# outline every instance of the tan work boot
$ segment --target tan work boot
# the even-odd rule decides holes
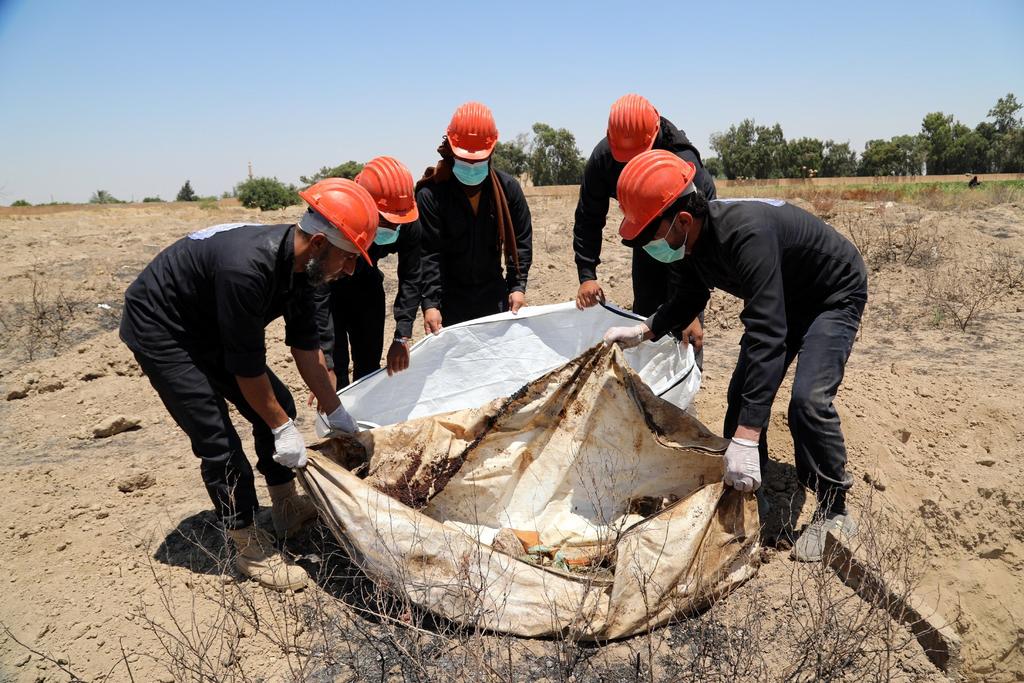
[[[297,494],[296,482],[293,480],[287,483],[268,487],[272,503],[272,519],[275,532],[280,540],[296,534],[308,523],[317,518],[318,512],[312,501],[306,496]]]
[[[235,562],[236,568],[243,574],[258,581],[263,586],[277,591],[296,590],[303,588],[308,580],[307,574],[301,567],[287,562],[284,557],[274,546],[272,537],[266,532],[251,525],[245,528],[227,531],[238,552]]]

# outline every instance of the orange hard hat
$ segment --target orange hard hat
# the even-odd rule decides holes
[[[367,162],[360,173],[355,178],[355,182],[367,190],[373,198],[380,213],[385,219],[394,224],[406,224],[417,220],[419,215],[415,199],[414,181],[410,171],[399,160],[386,156],[380,156]]]
[[[455,157],[470,161],[482,160],[490,156],[498,140],[498,133],[492,112],[486,105],[476,102],[469,102],[460,106],[453,115],[447,130],[447,137]]]
[[[640,154],[627,163],[620,176],[617,185],[617,196],[624,217],[619,229],[620,236],[625,240],[634,239],[655,219],[677,200],[692,183],[696,174],[696,166],[666,150],[651,150]]]
[[[355,245],[367,261],[373,264],[367,250],[374,240],[379,222],[379,214],[375,203],[369,192],[354,181],[341,178],[326,178],[299,192],[299,196],[315,211],[333,226],[339,230],[346,239]]]
[[[607,137],[612,155],[615,160],[624,163],[629,161],[637,155],[652,148],[660,126],[660,117],[658,112],[648,100],[638,94],[627,94],[615,101],[610,110],[607,132]]]

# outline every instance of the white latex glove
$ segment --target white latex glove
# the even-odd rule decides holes
[[[644,336],[649,332],[649,328],[644,323],[634,326],[612,327],[607,330],[603,337],[604,342],[608,347],[617,342],[623,348],[630,348],[636,346],[644,340]]]
[[[284,425],[272,430],[274,436],[275,446],[274,461],[289,468],[303,468],[307,463],[306,449],[303,437],[290,418]]]
[[[358,432],[358,426],[356,422],[347,411],[341,403],[338,408],[328,415],[322,413],[318,413],[315,423],[315,429],[317,436],[322,438],[339,433],[353,433]]]
[[[724,455],[725,467],[724,483],[742,492],[749,492],[756,491],[761,484],[760,461],[757,442],[746,439],[733,437]]]

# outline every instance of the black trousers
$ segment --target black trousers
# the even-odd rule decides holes
[[[295,477],[291,470],[273,461],[274,439],[271,430],[244,398],[234,376],[212,359],[194,356],[183,350],[171,360],[154,359],[135,351],[136,359],[172,417],[190,439],[193,452],[199,459],[202,478],[218,516],[227,529],[240,529],[252,524],[258,505],[252,468],[243,450],[240,438],[231,421],[226,401],[230,401],[244,418],[251,423],[257,458],[257,468],[270,486],[286,483]],[[291,394],[278,377],[268,368],[267,373],[276,398],[290,417],[295,418],[296,410]]]
[[[333,359],[339,389],[349,384],[348,372],[351,346],[352,382],[380,369],[384,343],[384,330],[386,309],[383,276],[379,268],[365,269],[354,277],[340,279],[331,284],[330,304],[335,337]]]
[[[646,317],[651,315],[669,298],[670,286],[669,265],[651,257],[643,248],[634,248],[631,273],[634,297],[632,307],[633,312]],[[703,350],[695,354],[697,368],[703,369]],[[682,327],[672,330],[673,337],[680,338]],[[704,321],[704,315],[702,311],[698,316],[702,326]],[[693,321],[686,321],[684,327],[688,325]]]
[[[846,493],[852,485],[852,478],[846,471],[847,454],[839,417],[833,403],[843,376],[866,302],[866,289],[862,297],[858,296],[832,309],[795,317],[788,321],[785,362],[787,370],[794,359],[799,358],[795,374],[788,412],[789,427],[793,438],[798,479],[806,487],[815,491],[820,508],[828,512],[846,513]],[[744,339],[741,343],[740,355],[728,389],[728,405],[722,432],[727,439],[736,433],[744,383],[749,362]],[[759,451],[763,471],[768,458],[767,427],[761,431]]]

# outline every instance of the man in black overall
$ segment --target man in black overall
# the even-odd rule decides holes
[[[672,297],[641,325],[612,328],[605,335],[606,342],[632,346],[646,339],[657,339],[682,321],[691,320],[707,303],[711,288],[718,288],[744,300],[740,317],[745,327],[738,360],[728,391],[728,405],[723,432],[731,441],[725,455],[725,483],[743,491],[756,491],[761,483],[761,465],[768,457],[766,432],[775,395],[790,364],[799,356],[788,414],[800,483],[816,492],[819,512],[794,545],[793,558],[804,561],[820,560],[828,529],[852,534],[856,527],[847,514],[846,493],[853,483],[846,470],[846,448],[834,402],[867,300],[867,276],[864,262],[855,246],[819,218],[780,200],[707,200],[693,182],[696,168],[668,152],[654,150],[636,157],[625,168],[617,185],[624,218],[619,232],[627,246],[642,247],[652,256],[677,270],[678,286]]]
[[[606,136],[595,147],[585,166],[575,217],[573,243],[580,286],[576,298],[577,307],[581,310],[605,301],[605,295],[596,275],[602,247],[602,237],[611,198],[615,198],[617,181],[626,163],[639,154],[650,149],[668,150],[697,167],[696,184],[708,199],[715,199],[716,193],[713,178],[704,168],[698,151],[682,131],[658,113],[651,103],[640,95],[628,94],[616,101],[611,107]],[[633,312],[645,316],[650,315],[668,299],[671,288],[671,268],[651,258],[643,249],[634,248],[632,262]],[[684,322],[686,342],[693,342],[698,365],[702,364],[703,331],[702,320]]]
[[[463,105],[455,112],[439,151],[443,159],[418,182],[416,198],[422,229],[421,287],[425,332],[438,333],[443,326],[506,311],[516,313],[525,303],[525,294],[532,257],[532,223],[529,209],[518,180],[490,166],[490,157],[499,137],[491,111],[483,104],[471,102]]]
[[[389,375],[409,367],[409,344],[420,300],[420,249],[421,235],[412,174],[396,159],[382,155],[369,161],[355,179],[375,200],[381,219],[374,242],[368,249],[370,262],[359,262],[353,274],[318,289],[316,295],[321,344],[328,366],[336,376],[338,389],[349,385],[350,347],[353,382],[379,369],[384,343],[385,311],[384,276],[377,264],[388,255],[397,254],[398,291],[393,304],[393,312],[396,325],[394,338],[388,350],[386,361]]]
[[[319,347],[312,287],[350,272],[375,237],[378,212],[367,191],[350,180],[327,179],[300,193],[311,207],[297,224],[267,225],[226,224],[204,229],[182,238],[158,254],[127,289],[120,333],[175,422],[189,436],[194,454],[201,459],[201,475],[219,518],[238,551],[236,568],[271,589],[301,589],[308,579],[303,569],[284,560],[269,534],[253,524],[258,505],[253,473],[225,403],[229,400],[252,426],[258,469],[268,484],[275,528],[281,536],[293,533],[317,514],[311,502],[296,493],[293,469],[306,465],[305,441],[293,421],[297,411],[289,390],[267,366],[264,327],[283,315],[286,337],[299,373],[316,396],[330,430],[353,432],[357,427],[338,400]]]

